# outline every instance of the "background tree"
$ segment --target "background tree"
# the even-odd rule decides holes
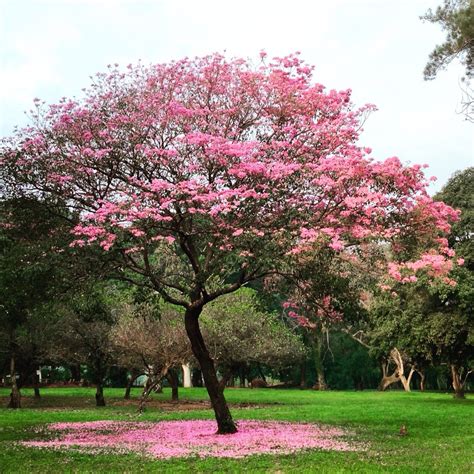
[[[434,50],[430,53],[429,60],[425,67],[424,74],[425,80],[431,80],[435,78],[440,70],[444,70],[455,58],[459,59],[465,68],[464,86],[465,98],[463,102],[463,112],[468,120],[474,121],[474,96],[470,83],[474,70],[474,9],[472,0],[444,0],[443,5],[438,7],[434,12],[430,9],[421,18],[422,20],[441,25],[442,29],[447,33],[446,41],[440,45],[437,45]]]
[[[410,391],[413,374],[418,370],[423,374],[423,368],[433,360],[430,353],[431,349],[424,305],[426,301],[419,293],[426,294],[424,283],[414,287],[398,286],[396,292],[383,292],[374,297],[369,308],[369,317],[364,334],[366,342],[370,348],[370,353],[380,361],[382,369],[382,379],[379,385],[379,390],[385,390],[392,384],[400,382],[405,391]]]
[[[474,168],[470,167],[454,174],[440,192],[434,198],[445,201],[452,206],[461,210],[461,215],[459,220],[453,227],[448,239],[450,245],[456,252],[463,263],[462,267],[455,269],[454,278],[457,284],[455,288],[449,286],[445,289],[440,291],[440,296],[445,301],[440,313],[450,312],[453,316],[453,324],[444,332],[439,330],[438,347],[442,348],[450,365],[455,393],[461,399],[464,395],[464,386],[468,376],[463,380],[462,373],[469,374],[474,366],[474,316],[473,312],[474,304],[474,243],[473,239],[474,231]],[[443,316],[439,316],[438,321],[443,327],[445,323]],[[473,13],[471,2],[471,14]]]
[[[182,364],[189,362],[192,357],[192,351],[182,323],[183,313],[168,304],[155,305],[148,303],[143,303],[138,305],[125,305],[120,308],[118,320],[112,332],[112,337],[114,349],[117,354],[119,364],[124,367],[135,369],[137,373],[146,374],[149,380],[146,385],[140,405],[141,410],[149,394],[165,377],[169,377],[172,388],[172,401],[178,401],[178,381],[176,371],[180,369]]]
[[[406,389],[409,388],[409,376],[405,378],[403,362],[410,362],[412,370],[417,370],[422,374],[422,368],[429,364],[446,364],[450,367],[456,396],[463,398],[463,386],[466,380],[462,373],[468,374],[472,367],[474,331],[474,319],[472,309],[474,305],[474,250],[472,239],[474,232],[473,203],[474,197],[474,168],[469,168],[461,172],[456,173],[436,197],[447,201],[453,206],[461,210],[460,219],[453,227],[448,239],[444,239],[443,243],[452,253],[457,252],[459,265],[454,267],[449,276],[439,280],[435,284],[422,277],[409,286],[399,283],[394,287],[395,293],[383,292],[372,301],[370,312],[371,317],[370,328],[367,334],[372,351],[380,357],[384,354],[391,354],[390,359],[396,364],[396,370],[392,376],[387,375],[382,382],[383,386],[400,380]]]
[[[464,260],[463,264],[463,268],[471,272],[474,271],[474,242],[473,238],[474,232],[474,167],[470,167],[464,170],[456,172],[449,180],[439,193],[435,194],[435,199],[441,201],[445,202],[454,208],[461,210],[460,219],[453,224],[451,231],[448,237],[449,246],[455,250],[458,256]]]
[[[83,364],[87,365],[89,377],[96,386],[96,406],[106,406],[103,389],[110,369],[116,362],[116,356],[113,349],[112,329],[117,317],[112,304],[112,299],[118,295],[109,288],[96,285],[88,288],[83,288],[81,293],[72,298],[68,302],[57,309],[55,331],[51,338],[49,357],[57,363],[74,364]]]
[[[32,198],[16,198],[0,202],[0,330],[4,342],[2,347],[4,354],[8,356],[10,377],[12,390],[9,407],[20,408],[20,393],[17,383],[17,375],[20,369],[30,377],[36,372],[40,358],[41,325],[37,321],[42,318],[42,307],[67,289],[69,284],[64,272],[66,257],[59,251],[69,237],[65,231],[65,221],[49,211],[49,205],[54,205]]]
[[[76,245],[97,244],[116,257],[116,276],[155,289],[167,302],[184,307],[186,330],[195,356],[200,365],[216,417],[219,434],[237,431],[217,378],[215,367],[202,335],[198,319],[206,304],[263,276],[293,268],[291,257],[307,250],[316,239],[338,252],[357,241],[396,241],[408,233],[435,250],[439,247],[433,237],[449,229],[448,221],[456,216],[450,208],[429,198],[420,166],[404,167],[396,157],[378,163],[367,156],[371,150],[356,145],[361,125],[372,106],[354,109],[350,102],[350,91],[328,91],[312,81],[312,68],[294,56],[273,59],[256,67],[241,59],[229,60],[217,55],[147,67],[131,67],[127,74],[114,68],[107,74],[99,74],[83,99],[44,107],[39,102],[33,125],[4,141],[1,149],[2,182],[6,188],[61,196],[78,214],[82,222],[74,227]]]
[[[282,304],[289,318],[294,320],[306,333],[306,339],[311,347],[316,375],[315,389],[323,390],[327,388],[325,372],[325,356],[330,352],[329,341],[331,333],[338,330],[364,318],[365,310],[362,304],[363,290],[372,284],[379,271],[380,258],[384,258],[384,253],[375,247],[369,251],[368,247],[360,249],[355,246],[351,247],[349,252],[338,252],[314,242],[312,251],[296,259],[296,268],[292,273],[292,278],[279,279],[280,291],[287,294],[287,301]]]
[[[277,315],[265,312],[260,308],[256,291],[249,288],[241,288],[237,292],[227,295],[207,305],[203,312],[202,323],[204,339],[215,362],[222,376],[219,386],[224,387],[232,375],[238,372],[241,378],[251,364],[257,365],[261,364],[274,369],[281,369],[300,363],[307,356],[307,351],[300,337],[293,332]]]
[[[330,335],[330,345],[327,349],[326,356],[324,361],[327,384],[330,388],[338,390],[363,390],[367,388],[376,388],[380,379],[380,369],[376,359],[370,356],[368,348],[362,345],[340,329],[336,328]]]
[[[373,355],[384,360],[385,368],[380,388],[385,389],[392,383],[400,381],[406,390],[410,390],[411,377],[416,370],[424,382],[424,371],[428,365],[448,364],[453,377],[453,385],[456,397],[463,398],[463,388],[466,376],[472,368],[474,352],[474,323],[472,313],[474,279],[471,273],[459,267],[450,275],[455,285],[445,284],[430,285],[422,281],[412,286],[398,286],[396,294],[387,292],[375,298],[370,308],[371,328],[365,333]],[[387,371],[389,363],[395,364],[395,370],[391,376]],[[411,369],[406,373],[407,364]]]

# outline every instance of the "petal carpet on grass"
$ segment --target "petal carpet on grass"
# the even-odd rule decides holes
[[[355,444],[344,439],[350,433],[340,428],[306,423],[296,423],[246,420],[238,423],[239,432],[231,435],[216,435],[216,423],[211,420],[189,420],[185,421],[138,422],[112,421],[102,421],[71,423],[53,423],[38,431],[50,438],[23,442],[24,446],[39,448],[66,449],[73,448],[92,453],[104,449],[120,452],[136,452],[163,459],[188,456],[237,458],[258,454],[287,454],[306,449],[315,449],[345,451],[353,451],[360,448]]]

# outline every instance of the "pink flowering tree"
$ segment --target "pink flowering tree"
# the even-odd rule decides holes
[[[356,146],[361,124],[373,105],[355,109],[350,103],[350,90],[329,91],[312,80],[313,70],[295,55],[267,60],[262,52],[262,61],[256,66],[243,59],[228,60],[219,54],[151,66],[130,67],[123,73],[116,65],[98,76],[80,100],[65,100],[48,107],[38,101],[32,125],[4,141],[1,154],[4,181],[29,192],[60,195],[80,215],[80,223],[72,228],[78,246],[97,244],[117,258],[116,270],[127,280],[152,287],[168,302],[183,307],[185,327],[195,355],[200,364],[221,434],[237,431],[217,379],[214,363],[204,342],[198,319],[205,304],[267,274],[291,272],[291,258],[307,251],[317,242],[336,252],[366,241],[389,242],[407,234],[433,243],[430,255],[440,255],[436,235],[449,229],[449,221],[456,213],[441,202],[433,202],[426,192],[426,183],[420,166],[404,166],[396,157],[380,162],[372,160],[369,149]],[[405,266],[403,272],[416,271]]]

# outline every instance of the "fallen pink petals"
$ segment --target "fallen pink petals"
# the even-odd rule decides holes
[[[27,447],[62,449],[73,448],[92,453],[104,449],[110,449],[119,452],[137,452],[163,459],[167,458],[193,456],[205,457],[209,456],[235,458],[258,454],[287,454],[306,449],[315,449],[345,451],[354,451],[361,447],[340,438],[351,434],[342,429],[306,423],[293,423],[270,421],[239,421],[238,426],[238,433],[230,435],[216,435],[216,422],[209,420],[191,420],[185,421],[139,422],[109,421],[102,421],[75,423],[55,423],[47,425],[47,434],[52,435],[55,439],[22,442]]]

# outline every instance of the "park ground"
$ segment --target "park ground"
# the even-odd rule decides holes
[[[42,388],[42,398],[38,401],[34,400],[32,390],[24,389],[23,408],[19,410],[6,409],[8,389],[0,387],[0,473],[41,472],[254,472],[434,472],[465,473],[474,472],[474,399],[471,395],[465,400],[454,400],[450,394],[418,392],[406,393],[397,391],[383,392],[366,391],[351,392],[269,389],[227,389],[226,394],[235,419],[275,420],[320,423],[343,427],[350,430],[354,440],[367,446],[365,450],[357,452],[338,452],[310,450],[291,455],[279,456],[261,455],[238,459],[208,458],[177,458],[169,460],[156,460],[134,454],[87,454],[71,451],[56,451],[23,447],[17,442],[37,438],[34,428],[47,423],[103,420],[152,421],[183,419],[210,419],[212,415],[204,388],[180,389],[181,402],[176,405],[169,403],[169,389],[165,389],[163,394],[155,394],[144,414],[138,415],[136,408],[140,391],[136,388],[129,403],[123,400],[123,389],[106,389],[107,407],[99,408],[94,407],[94,388]],[[408,434],[400,437],[400,428],[404,424]]]

